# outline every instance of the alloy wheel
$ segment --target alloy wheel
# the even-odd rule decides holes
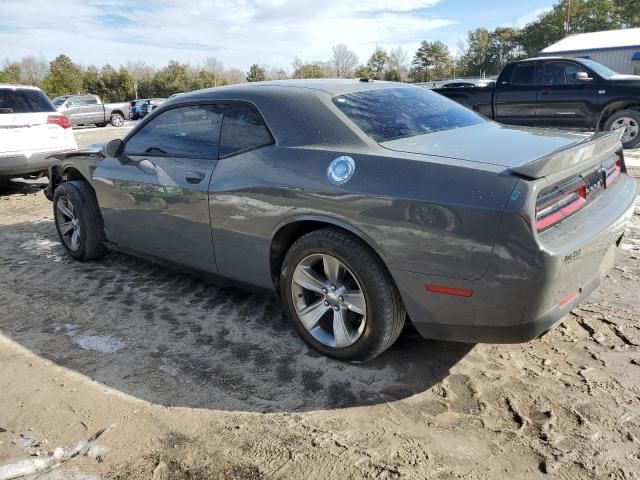
[[[363,290],[354,275],[345,264],[330,254],[313,254],[302,259],[295,268],[292,278],[291,291],[296,312],[303,326],[316,340],[325,345],[336,348],[346,348],[356,343],[364,331],[366,323],[366,301]]]
[[[79,250],[81,246],[81,230],[79,220],[75,208],[69,198],[65,196],[61,196],[58,201],[56,206],[58,213],[56,220],[61,237],[65,244],[70,250],[75,251]]]
[[[640,131],[640,128],[637,122],[633,118],[627,117],[623,117],[616,120],[611,126],[611,130],[616,130],[624,128],[625,131],[621,139],[623,143],[627,143],[636,138]]]
[[[118,114],[114,114],[113,116],[112,114],[111,122],[113,126],[118,127],[123,125],[124,121],[123,117],[122,116]]]

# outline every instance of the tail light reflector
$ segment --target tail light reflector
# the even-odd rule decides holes
[[[72,126],[70,119],[66,116],[62,115],[49,115],[47,121],[48,124],[52,124],[60,126],[64,129],[71,128]]]
[[[536,206],[536,227],[538,231],[542,231],[556,224],[582,208],[586,204],[587,190],[586,184],[579,178],[577,178],[539,197]]]
[[[606,187],[610,186],[620,174],[622,169],[622,160],[619,156],[616,161],[611,163],[610,165],[604,165],[606,173]]]
[[[438,293],[452,295],[456,296],[469,297],[473,296],[473,290],[455,288],[437,285],[428,284],[424,286],[426,290],[433,293]]]

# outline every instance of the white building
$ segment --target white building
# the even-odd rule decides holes
[[[560,56],[578,58],[587,58],[598,62],[619,73],[626,74],[640,74],[640,28],[625,29],[596,32],[572,35],[565,38],[541,51],[539,56]]]

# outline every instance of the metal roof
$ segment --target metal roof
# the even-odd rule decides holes
[[[625,29],[595,32],[571,35],[544,49],[539,53],[548,54],[552,54],[587,51],[598,50],[624,48],[640,48],[640,28]]]

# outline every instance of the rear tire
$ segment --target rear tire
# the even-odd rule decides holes
[[[117,127],[121,127],[124,123],[124,116],[118,113],[112,113],[110,118],[110,122],[112,126]]]
[[[294,243],[285,256],[280,277],[280,288],[283,302],[286,306],[295,329],[308,345],[326,356],[347,361],[367,361],[379,355],[393,344],[402,330],[406,316],[406,310],[396,287],[385,267],[368,246],[354,236],[334,228],[326,228],[306,234]],[[302,286],[300,272],[310,272],[321,280],[307,288]],[[318,311],[312,327],[309,322],[309,309]],[[331,267],[326,266],[330,262],[338,266],[335,276],[330,273]],[[337,281],[331,281],[332,276],[342,278]],[[342,292],[346,292],[343,296],[337,297]],[[306,318],[304,324],[300,317]]]
[[[623,128],[627,129],[622,140],[623,148],[628,149],[634,148],[640,144],[640,111],[634,110],[622,110],[611,115],[606,121],[604,125],[604,130],[608,131]]]
[[[63,183],[56,188],[53,200],[54,216],[57,231],[61,242],[67,254],[76,260],[85,261],[99,258],[105,254],[106,249],[103,243],[104,239],[104,228],[94,191],[89,184],[83,181],[73,181]]]

